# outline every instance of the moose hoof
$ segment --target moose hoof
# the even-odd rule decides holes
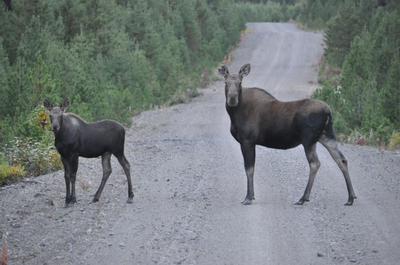
[[[92,201],[92,203],[95,203],[99,201],[99,198],[94,197]]]
[[[65,199],[65,207],[67,207],[75,203],[76,203],[76,198],[74,197],[69,197]]]
[[[353,198],[349,198],[349,200],[343,205],[348,206],[352,206],[355,198],[357,197],[351,197]]]
[[[303,205],[305,201],[306,202],[307,201],[308,203],[309,199],[305,199],[301,198],[298,202],[295,203],[295,205]]]
[[[248,198],[245,198],[245,200],[241,202],[243,205],[251,205],[252,204],[252,200]]]
[[[132,198],[128,198],[127,201],[128,204],[132,204],[133,202],[133,196]]]

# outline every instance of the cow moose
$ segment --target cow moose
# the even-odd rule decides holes
[[[112,171],[111,166],[111,155],[116,156],[126,175],[128,184],[128,203],[132,203],[134,195],[132,189],[132,184],[130,172],[130,165],[124,154],[125,131],[124,127],[115,121],[109,120],[104,120],[92,123],[88,123],[75,114],[65,112],[69,104],[67,99],[59,106],[54,107],[47,98],[44,102],[44,106],[49,112],[51,122],[51,126],[55,137],[55,146],[61,157],[64,168],[64,175],[66,187],[66,197],[65,201],[66,205],[76,203],[75,184],[79,157],[92,158],[101,156],[102,160],[103,176],[99,187],[93,198],[93,202],[97,202],[99,199],[106,182]]]
[[[250,73],[250,64],[244,64],[238,74],[230,74],[227,66],[223,65],[218,71],[224,77],[225,85],[226,109],[230,117],[231,123],[230,131],[233,137],[239,142],[244,160],[244,165],[247,178],[247,194],[242,204],[246,205],[251,204],[254,199],[254,186],[253,179],[256,154],[255,149],[256,145],[277,149],[288,149],[303,145],[310,169],[308,182],[303,195],[296,204],[302,205],[309,200],[311,189],[320,164],[316,150],[317,142],[321,143],[328,151],[339,167],[344,176],[348,192],[348,200],[345,205],[352,205],[356,198],[349,175],[347,160],[338,148],[334,130],[331,111],[328,105],[321,101],[310,99],[304,99],[295,101],[281,102],[263,89],[253,87],[249,88],[242,87],[242,79]]]

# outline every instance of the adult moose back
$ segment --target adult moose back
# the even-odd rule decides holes
[[[267,92],[259,88],[242,88],[242,78],[250,73],[250,64],[246,64],[241,67],[239,74],[230,74],[228,68],[224,65],[218,70],[225,80],[226,109],[231,119],[231,134],[240,144],[244,160],[244,164],[247,177],[247,195],[242,203],[246,205],[251,204],[254,199],[254,186],[253,179],[256,154],[255,149],[256,145],[277,149],[288,149],[303,145],[310,169],[309,179],[303,195],[296,204],[302,205],[305,201],[309,201],[311,189],[320,164],[316,151],[316,145],[319,141],[328,151],[338,165],[344,176],[348,192],[348,200],[345,205],[352,205],[356,197],[351,182],[348,170],[347,160],[338,148],[332,122],[332,116],[330,108],[326,103],[312,99],[308,99],[286,102],[280,101]]]

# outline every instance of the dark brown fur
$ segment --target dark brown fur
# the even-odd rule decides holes
[[[75,187],[76,175],[78,167],[79,157],[93,158],[102,156],[103,177],[100,185],[94,197],[93,202],[97,202],[111,173],[111,155],[115,156],[121,165],[126,175],[128,183],[128,203],[131,203],[134,195],[132,190],[132,186],[130,172],[130,165],[124,154],[125,130],[118,122],[107,120],[91,123],[86,122],[78,116],[72,113],[66,113],[65,110],[68,105],[68,101],[64,101],[63,105],[59,107],[54,107],[47,99],[44,104],[50,113],[51,123],[55,138],[55,145],[57,150],[60,154],[64,167],[66,187],[66,205],[76,202]]]
[[[226,66],[220,67],[219,72],[225,79],[226,108],[231,120],[231,135],[239,142],[241,146],[248,183],[247,195],[242,204],[250,204],[254,197],[254,188],[253,179],[255,159],[255,145],[278,149],[289,149],[299,145],[303,145],[310,168],[309,180],[303,196],[296,204],[302,204],[309,199],[310,193],[314,179],[320,165],[316,151],[316,143],[319,142],[325,146],[342,171],[346,181],[349,198],[346,205],[352,205],[356,197],[348,173],[347,161],[338,148],[333,127],[331,110],[327,104],[318,100],[308,99],[286,102],[279,101],[267,92],[259,88],[242,88],[242,78],[250,72],[250,65],[248,64],[242,67],[238,75],[230,75]]]

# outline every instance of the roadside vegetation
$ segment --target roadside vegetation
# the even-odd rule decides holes
[[[212,78],[212,71],[224,58],[239,40],[246,22],[265,21],[273,22],[295,20],[308,28],[325,30],[327,47],[320,74],[321,86],[314,96],[327,101],[334,109],[336,126],[342,138],[367,144],[389,144],[394,147],[399,144],[400,106],[400,32],[399,4],[394,0],[383,1],[387,6],[377,6],[378,0],[315,0],[240,0],[203,1],[199,0],[101,0],[79,1],[23,0],[11,2],[11,8],[4,5],[0,6],[0,117],[0,185],[28,175],[40,175],[63,167],[53,145],[53,136],[49,128],[49,119],[42,105],[45,98],[58,103],[66,96],[71,103],[70,111],[78,114],[88,121],[103,119],[114,119],[128,126],[132,115],[144,110],[162,105],[179,103],[198,95],[196,88],[205,86]]]
[[[166,104],[180,103],[191,97],[198,95],[196,88],[207,84],[211,77],[210,73],[239,40],[247,20],[285,20],[287,15],[282,16],[281,5],[277,3],[259,4],[255,8],[252,4],[230,0],[211,1],[189,0],[117,0],[113,1],[101,0],[80,1],[22,0],[0,2],[0,185],[27,175],[39,175],[61,168],[60,160],[53,146],[53,136],[49,128],[49,119],[42,105],[43,99],[48,98],[54,102],[60,102],[66,96],[71,103],[70,111],[78,114],[88,121],[103,119],[114,119],[129,126],[131,116],[143,110]]]
[[[393,0],[343,0],[339,1],[319,0],[306,0],[299,3],[301,9],[298,20],[309,28],[323,29],[325,33],[326,47],[324,59],[321,63],[320,81],[321,86],[313,96],[329,103],[334,110],[335,118],[335,127],[342,139],[351,143],[376,145],[393,149],[400,147],[400,2]]]

